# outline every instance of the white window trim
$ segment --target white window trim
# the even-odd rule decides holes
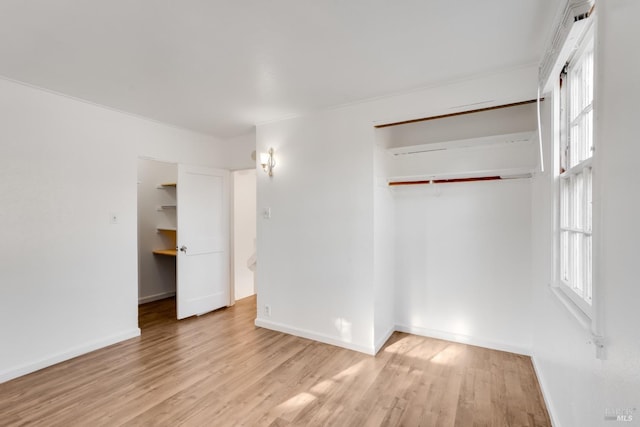
[[[592,304],[590,304],[572,290],[570,285],[561,279],[560,258],[560,179],[560,160],[558,154],[560,147],[560,125],[558,117],[560,106],[559,94],[560,90],[558,76],[552,76],[556,80],[553,84],[553,119],[552,123],[553,131],[552,149],[553,153],[553,234],[552,267],[553,279],[550,287],[553,293],[582,326],[594,335],[594,324],[596,297],[596,287],[595,274],[592,274]],[[564,172],[562,176],[569,176],[580,172],[586,167],[591,167],[594,162],[595,152],[594,157],[583,163],[575,166]],[[579,40],[585,37],[594,37],[593,21],[596,17],[592,17]],[[594,247],[591,260],[593,265],[597,265],[597,253]],[[595,184],[592,199],[595,206],[596,202]],[[569,58],[558,58],[565,64]]]
[[[549,184],[552,196],[552,229],[550,255],[552,277],[548,285],[551,293],[567,312],[573,318],[588,332],[588,341],[594,345],[596,358],[605,360],[605,338],[599,333],[600,329],[599,272],[600,234],[601,230],[599,206],[601,189],[597,176],[598,156],[595,156],[592,192],[592,224],[594,230],[592,244],[592,297],[591,306],[583,310],[580,297],[560,282],[559,223],[559,176],[560,165],[558,153],[559,135],[560,127],[558,117],[554,116],[550,123],[552,133],[551,148],[551,179]],[[594,0],[568,0],[562,12],[557,18],[554,30],[547,42],[547,49],[543,56],[539,70],[538,93],[551,93],[552,109],[554,113],[559,112],[559,75],[567,61],[571,57],[583,35],[589,30],[593,32],[595,61],[594,105],[597,109],[598,89],[598,72],[597,68],[598,56],[597,12],[594,8]],[[594,110],[593,137],[597,139],[597,110]]]

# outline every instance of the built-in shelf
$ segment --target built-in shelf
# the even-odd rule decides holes
[[[152,251],[154,254],[166,256],[171,256],[176,257],[177,255],[177,250],[175,249],[160,249]]]
[[[177,257],[176,244],[177,230],[175,226],[157,226],[157,232],[162,234],[163,245],[169,246],[169,249],[159,249],[153,250],[153,253],[159,255]],[[167,210],[174,211],[178,208],[175,203],[170,203],[175,201],[175,191],[168,191],[164,197],[168,197],[169,204],[165,204],[158,207],[157,211],[163,211]],[[177,183],[173,182],[166,182],[158,185],[157,188],[164,190],[177,189]],[[175,213],[171,213],[166,217],[165,217],[163,222],[169,220],[168,224],[175,224]]]
[[[174,249],[176,246],[176,235],[177,231],[175,228],[165,227],[158,227],[157,230],[160,233],[164,234],[168,240],[165,244],[170,245],[170,248],[164,249],[158,249],[153,251],[154,254],[168,256],[176,256],[176,249]]]
[[[394,156],[404,156],[428,153],[436,151],[440,151],[456,149],[483,148],[488,148],[506,146],[516,144],[531,144],[535,136],[537,135],[535,131],[526,131],[524,132],[487,136],[468,139],[435,142],[418,145],[399,147],[395,147],[387,149],[388,153]]]
[[[171,248],[163,249],[158,249],[153,251],[154,254],[169,256],[176,256],[176,249],[174,249],[176,246],[176,229],[170,228],[161,228],[157,228],[158,232],[165,234],[169,241],[168,244],[173,246]]]

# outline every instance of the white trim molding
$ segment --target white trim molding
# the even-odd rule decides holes
[[[567,43],[567,41],[576,35],[577,30],[581,30],[578,26],[574,26],[575,23],[579,22],[586,17],[593,6],[594,0],[567,0],[564,8],[561,13],[557,16],[552,34],[546,45],[546,49],[539,67],[539,80],[538,84],[543,94],[549,91],[548,83],[551,76],[559,74],[561,67],[569,54],[568,49],[573,49],[573,43]]]
[[[138,301],[138,305],[142,305],[143,304],[160,300],[172,297],[174,297],[176,294],[175,290],[174,292],[168,292],[160,293],[143,297],[139,297]]]
[[[600,360],[606,360],[606,350],[605,345],[606,341],[604,336],[598,332],[593,318],[590,318],[560,286],[549,285],[549,289],[559,302],[575,319],[585,331],[588,336],[588,343],[593,344],[595,349],[595,357]]]
[[[256,326],[312,340],[363,353],[370,355],[375,355],[374,346],[366,346],[345,341],[339,338],[287,325],[263,319],[257,318],[254,322]]]
[[[487,340],[466,335],[459,334],[427,328],[403,325],[396,325],[396,331],[433,338],[459,343],[518,354],[527,356],[531,356],[531,347],[514,346],[514,345]]]
[[[393,326],[387,332],[387,333],[383,335],[381,339],[376,342],[374,347],[375,355],[379,352],[389,339],[396,330]]]
[[[99,339],[87,342],[83,344],[36,361],[30,362],[11,368],[0,373],[0,384],[13,379],[68,360],[82,355],[117,343],[123,341],[140,336],[141,330],[138,328],[126,331]]]
[[[560,427],[554,406],[553,402],[550,397],[546,383],[541,370],[538,366],[535,355],[531,355],[531,360],[535,375],[536,375],[537,379],[544,402],[553,427]]]

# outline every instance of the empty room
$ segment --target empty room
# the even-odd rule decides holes
[[[31,1],[0,1],[0,216],[3,226],[0,269],[0,426],[536,426],[581,427],[640,424],[640,293],[637,270],[640,213],[637,133],[640,66],[638,0],[338,1]]]

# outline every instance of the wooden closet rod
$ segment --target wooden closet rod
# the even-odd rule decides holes
[[[413,123],[458,116],[480,112],[488,111],[512,107],[529,104],[538,102],[534,99],[530,100],[507,104],[489,107],[446,114],[422,118],[403,121],[385,124],[375,125],[374,128],[382,128]],[[542,97],[541,101],[545,99]]]
[[[458,178],[446,179],[423,180],[421,181],[403,181],[389,182],[388,186],[414,185],[434,184],[466,182],[481,181],[501,180],[505,179],[500,176],[486,176],[484,177]]]

